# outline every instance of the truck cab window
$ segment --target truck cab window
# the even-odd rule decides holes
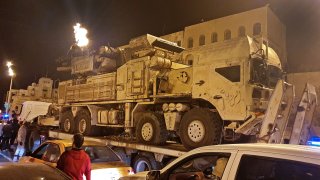
[[[273,88],[275,87],[278,81],[278,80],[282,78],[282,73],[281,69],[277,67],[272,65],[268,65],[268,79],[269,83],[268,81],[270,87]]]
[[[320,179],[320,166],[307,163],[289,160],[275,158],[265,157],[256,156],[244,155],[241,159],[240,163],[236,177],[236,180],[249,180],[264,179],[273,180],[280,179],[286,180],[293,179],[312,180],[316,180]]]
[[[240,65],[235,65],[237,66],[230,66],[226,67],[216,68],[215,71],[227,79],[232,82],[240,82]]]

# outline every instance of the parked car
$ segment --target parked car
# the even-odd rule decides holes
[[[24,164],[16,163],[1,163],[0,166],[0,175],[1,179],[10,180],[72,180],[72,178],[68,176],[64,173],[58,169],[48,165],[41,163],[22,163]]]
[[[188,179],[204,179],[227,180],[281,180],[297,179],[302,180],[320,180],[320,147],[311,147],[299,145],[271,144],[235,144],[233,145],[219,145],[202,147],[191,151],[178,158],[166,166],[161,170],[156,170],[147,172],[143,172],[130,176],[123,177],[120,179],[159,179],[163,180]]]
[[[118,155],[114,151],[108,147],[102,144],[96,142],[90,141],[85,141],[82,147],[89,156],[91,160],[92,171],[91,172],[91,179],[118,179],[123,176],[133,173],[133,171],[131,167],[122,162]],[[19,162],[20,163],[40,162],[45,163],[53,167],[56,167],[56,164],[60,156],[63,152],[72,148],[72,140],[48,140],[41,145],[32,153],[28,156],[25,156],[20,159]]]

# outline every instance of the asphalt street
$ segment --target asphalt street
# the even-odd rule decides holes
[[[12,156],[13,154],[8,151],[0,151],[0,162],[11,162],[12,160]]]

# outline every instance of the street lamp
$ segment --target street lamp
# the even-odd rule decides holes
[[[8,114],[8,111],[10,107],[11,92],[12,86],[12,82],[14,74],[14,72],[12,68],[11,68],[13,64],[9,61],[8,60],[7,64],[9,76],[11,77],[10,82],[9,92],[7,100],[6,109],[6,114]]]

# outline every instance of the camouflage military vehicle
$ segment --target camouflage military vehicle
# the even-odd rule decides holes
[[[131,40],[128,45],[116,48],[103,47],[97,52],[93,52],[73,46],[66,57],[60,60],[58,70],[70,71],[74,78],[70,80],[60,82],[58,89],[58,103],[60,107],[60,122],[62,130],[69,133],[80,132],[88,135],[96,133],[102,128],[123,128],[124,132],[134,136],[140,142],[146,144],[164,144],[169,137],[179,137],[183,145],[189,149],[201,146],[220,143],[222,139],[232,141],[239,139],[240,135],[248,133],[247,129],[255,129],[255,120],[265,113],[269,98],[278,80],[281,76],[281,68],[280,61],[276,53],[270,48],[248,37],[215,43],[197,51],[198,55],[192,66],[179,63],[184,56],[183,49],[176,44],[148,34]]]

